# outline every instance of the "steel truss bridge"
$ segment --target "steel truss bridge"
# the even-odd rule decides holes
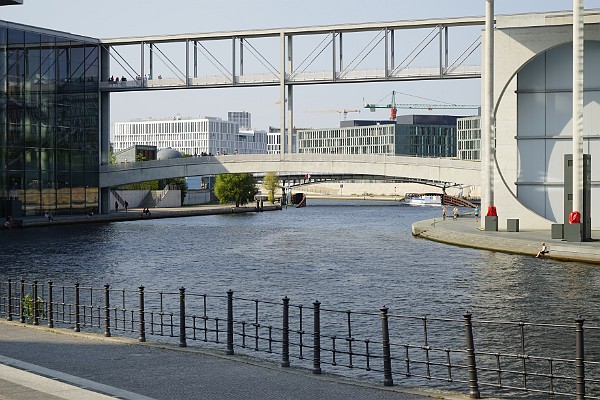
[[[313,182],[325,180],[347,180],[352,179],[385,180],[397,182],[412,182],[441,187],[464,186],[480,186],[480,163],[446,158],[423,158],[400,156],[366,155],[265,154],[252,155],[205,156],[107,165],[100,166],[100,188],[107,188],[130,183],[159,179],[166,179],[185,176],[206,176],[233,173],[252,173],[260,177],[269,172],[275,172],[282,179],[298,183]]]
[[[450,48],[450,29],[484,26],[485,17],[463,17],[459,18],[385,22],[223,32],[167,35],[102,39],[102,77],[100,89],[103,93],[200,88],[280,86],[280,126],[286,127],[288,137],[281,151],[291,153],[293,120],[293,88],[297,85],[328,84],[337,83],[481,78],[480,65],[465,65],[467,60],[481,45],[481,35],[478,29],[473,40]],[[438,54],[426,62],[433,65],[415,66],[424,52]],[[118,71],[126,71],[119,80],[111,79],[111,67],[119,65]],[[409,36],[416,38],[414,46],[405,48]],[[362,69],[367,62],[377,66],[371,69]]]

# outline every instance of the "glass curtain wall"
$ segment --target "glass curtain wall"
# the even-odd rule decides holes
[[[15,213],[16,208],[22,215],[65,214],[81,214],[98,210],[99,120],[99,46],[97,41],[76,40],[19,29],[0,27],[0,102],[3,106],[0,110],[0,197],[4,202],[3,214]]]

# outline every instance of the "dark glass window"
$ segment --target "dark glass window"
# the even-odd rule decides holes
[[[84,212],[85,207],[98,207],[99,101],[98,80],[99,73],[98,48],[96,43],[72,42],[66,38],[16,29],[0,29],[0,101],[7,106],[0,108],[0,163],[6,166],[0,172],[0,198],[19,199],[24,214],[63,213]]]

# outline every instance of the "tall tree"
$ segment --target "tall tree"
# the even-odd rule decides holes
[[[279,178],[275,172],[268,172],[265,176],[263,180],[263,185],[267,191],[268,195],[268,199],[272,204],[275,199],[275,192],[279,187]]]
[[[218,175],[215,182],[214,191],[221,204],[232,202],[235,202],[236,207],[253,200],[258,191],[256,187],[256,181],[253,175],[249,173],[242,173],[240,174],[232,174]]]

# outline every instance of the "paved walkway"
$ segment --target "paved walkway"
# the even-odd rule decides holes
[[[550,230],[522,230],[518,232],[494,231],[484,231],[479,229],[480,224],[476,222],[473,216],[461,216],[455,221],[450,217],[444,221],[440,218],[416,222],[412,226],[413,235],[440,242],[462,246],[509,253],[535,256],[541,248],[541,243],[545,242],[549,247],[550,251],[545,257],[565,261],[573,261],[600,264],[600,231],[592,231],[592,237],[595,241],[577,243],[565,241],[561,239],[552,239]]]
[[[314,375],[308,370],[296,368],[282,368],[277,364],[195,348],[182,348],[156,343],[142,343],[126,338],[109,338],[91,333],[78,333],[64,329],[52,329],[4,321],[0,321],[0,399],[106,399],[113,398],[142,400],[153,399],[274,399],[383,400],[468,399],[462,394],[450,394],[432,390],[410,390],[349,380],[329,375]]]
[[[236,207],[229,205],[199,205],[197,206],[191,206],[175,208],[151,208],[151,215],[143,215],[141,208],[130,208],[126,213],[123,209],[118,212],[113,211],[108,214],[80,215],[54,215],[52,222],[42,216],[29,216],[14,218],[22,228],[53,226],[76,224],[101,223],[148,219],[169,218],[173,218],[193,216],[223,214],[255,212],[257,207],[251,205],[240,207]],[[280,205],[264,205],[264,211],[273,211],[279,209]],[[3,223],[0,229],[4,228]],[[19,229],[18,226],[12,229]]]

